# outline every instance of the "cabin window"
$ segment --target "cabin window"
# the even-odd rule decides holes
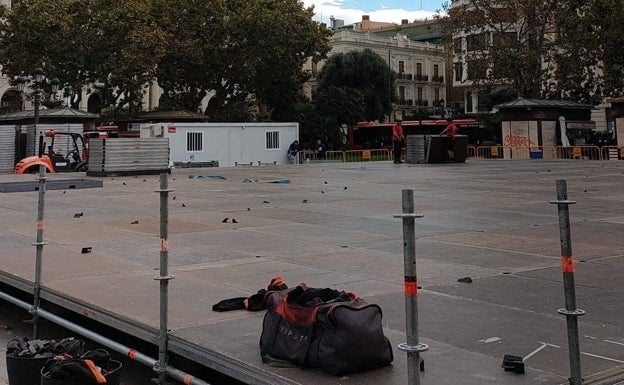
[[[187,137],[186,135],[187,140],[186,147],[187,152],[199,152],[203,151],[203,132],[187,132]]]
[[[265,144],[266,150],[275,150],[280,148],[279,137],[279,131],[266,131],[265,134],[265,139],[266,137]]]

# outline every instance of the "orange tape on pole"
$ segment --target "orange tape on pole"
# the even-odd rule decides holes
[[[406,296],[412,296],[417,295],[417,291],[418,289],[416,277],[405,277],[404,282],[404,291]]]
[[[561,257],[562,267],[562,271],[565,273],[574,273],[574,268],[573,257],[571,256],[563,256]]]
[[[169,243],[168,239],[162,239],[161,237],[160,244],[160,251],[168,251],[169,249]]]
[[[43,220],[38,220],[37,223],[37,227],[36,225],[37,230],[43,230],[45,227],[45,221]]]
[[[133,349],[132,349],[128,352],[128,356],[130,359],[134,359],[134,358],[137,353],[137,351]]]
[[[186,385],[190,385],[195,377],[194,377],[190,375],[186,375],[185,377],[184,375],[183,383]]]

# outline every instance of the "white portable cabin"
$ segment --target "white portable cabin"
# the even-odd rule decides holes
[[[170,154],[170,163],[187,163],[218,162],[218,166],[223,166],[271,164],[280,164],[289,163],[286,154],[291,143],[299,138],[299,123],[161,123],[141,125],[140,132],[140,138],[157,137],[169,138]]]

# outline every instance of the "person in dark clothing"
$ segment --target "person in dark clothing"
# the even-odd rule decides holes
[[[320,159],[325,159],[325,154],[326,150],[325,146],[319,138],[316,143],[313,147],[312,149],[315,154],[317,154],[317,158]]]
[[[294,140],[290,145],[287,152],[287,156],[291,163],[294,164],[298,164],[298,154],[301,149],[301,147],[298,140]]]

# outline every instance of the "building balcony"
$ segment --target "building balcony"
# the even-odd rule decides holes
[[[413,104],[413,100],[411,99],[400,99],[397,101],[397,105],[402,106],[412,106]]]
[[[412,74],[406,73],[399,73],[397,76],[398,79],[401,80],[412,80],[413,76]]]
[[[432,78],[432,82],[439,83],[444,83],[444,76],[433,76]]]
[[[417,106],[428,106],[429,104],[428,100],[424,99],[419,99],[421,100],[417,100],[416,103]]]
[[[428,75],[417,74],[415,77],[415,80],[418,81],[422,81],[427,82],[429,78]]]

